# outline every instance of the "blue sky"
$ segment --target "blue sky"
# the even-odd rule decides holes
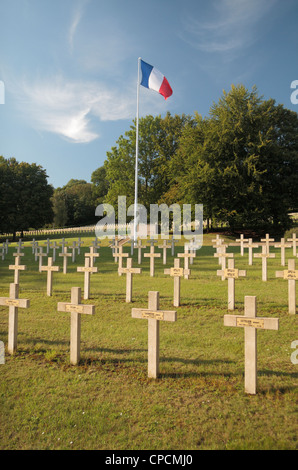
[[[222,96],[223,90],[229,91],[232,84],[242,83],[249,89],[256,85],[259,93],[266,99],[273,98],[287,108],[298,111],[298,105],[291,103],[291,82],[298,79],[298,4],[296,0],[135,0],[0,0],[0,78],[5,88],[5,104],[0,104],[0,154],[7,158],[14,157],[19,161],[35,162],[47,170],[49,181],[55,188],[64,185],[72,178],[90,180],[92,172],[104,163],[106,155],[121,134],[128,130],[136,114],[137,62],[139,57],[159,69],[167,78],[173,90],[173,95],[166,101],[156,92],[140,86],[140,116],[164,114],[168,111],[172,114],[193,114],[197,111],[204,116],[208,115],[210,107]]]

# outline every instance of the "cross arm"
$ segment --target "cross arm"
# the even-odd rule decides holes
[[[95,306],[93,305],[79,304],[78,305],[65,302],[58,302],[58,311],[63,312],[70,312],[68,313],[74,312],[82,314],[86,314],[93,315],[95,314]]]

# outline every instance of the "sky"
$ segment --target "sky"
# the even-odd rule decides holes
[[[71,179],[83,179],[90,183],[92,172],[104,164],[108,151],[115,145],[118,138],[128,130],[136,116],[137,94],[138,57],[155,67],[166,77],[173,90],[173,95],[166,100],[155,91],[140,86],[139,117],[148,115],[183,114],[208,116],[210,108],[233,85],[242,84],[250,90],[256,85],[259,95],[266,99],[272,98],[297,113],[298,106],[291,97],[293,93],[292,82],[298,79],[298,0],[59,0],[0,0],[0,117],[0,156],[40,165],[47,171],[48,181],[55,188],[64,186]]]

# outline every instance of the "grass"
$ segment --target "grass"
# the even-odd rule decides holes
[[[275,270],[281,270],[279,249],[272,249],[277,258],[268,261],[268,282],[261,281],[261,261],[255,258],[253,266],[248,266],[248,256],[240,257],[239,247],[229,247],[235,254],[235,267],[247,270],[247,277],[236,280],[236,313],[243,314],[244,295],[257,295],[258,316],[279,317],[280,323],[279,331],[258,331],[258,393],[254,397],[244,393],[244,332],[242,328],[223,327],[223,317],[227,312],[227,282],[216,275],[218,264],[209,234],[204,237],[204,245],[197,253],[189,280],[181,279],[181,306],[177,308],[177,323],[160,322],[160,376],[157,380],[147,379],[147,321],[131,319],[131,307],[147,307],[148,290],[160,291],[160,308],[173,310],[173,280],[162,273],[164,268],[173,266],[173,257],[168,255],[167,267],[162,264],[162,258],[156,261],[154,278],[149,276],[149,259],[143,258],[141,275],[133,275],[133,304],[125,303],[125,276],[118,276],[116,264],[106,243],[100,248],[100,258],[95,261],[99,273],[91,275],[91,298],[82,302],[96,305],[96,315],[82,315],[81,360],[78,366],[70,366],[69,358],[70,314],[57,312],[57,302],[70,300],[70,288],[77,285],[83,289],[84,275],[76,272],[77,266],[83,266],[85,247],[74,264],[68,260],[68,274],[62,274],[62,258],[56,258],[61,271],[53,275],[53,297],[46,296],[46,273],[39,273],[28,241],[25,245],[25,255],[20,262],[28,267],[20,273],[20,297],[30,299],[30,309],[19,309],[18,351],[12,356],[7,353],[8,307],[0,307],[0,339],[6,346],[5,364],[1,365],[0,399],[1,449],[24,450],[34,449],[49,450],[69,449],[126,450],[264,449],[297,449],[297,366],[291,362],[291,342],[297,339],[296,316],[287,314],[287,281],[275,278]],[[13,263],[12,247],[7,258],[0,263],[0,296],[8,296],[9,283],[13,282],[13,271],[8,270],[8,265]],[[85,246],[90,246],[92,238],[85,238]],[[291,257],[291,249],[286,249],[286,259]],[[137,252],[135,252],[133,266],[137,266]],[[183,252],[182,241],[176,250]]]

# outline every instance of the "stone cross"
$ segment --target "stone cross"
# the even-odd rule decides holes
[[[142,271],[141,268],[133,268],[132,265],[132,258],[128,258],[126,268],[120,267],[118,268],[118,272],[122,274],[126,274],[126,301],[127,303],[132,302],[132,292],[133,278],[133,274],[141,274]]]
[[[8,254],[8,247],[10,243],[8,239],[6,239],[5,244],[6,250],[6,254]]]
[[[140,239],[139,238],[137,246],[138,254],[138,264],[141,264],[142,251],[141,250],[146,248],[146,246],[144,245],[142,245],[142,240]]]
[[[269,250],[270,242],[274,242],[274,240],[272,237],[271,239],[268,233],[267,233],[265,238],[260,240],[262,241],[260,242],[264,242],[265,244],[267,253],[269,253]]]
[[[72,251],[72,262],[75,262],[75,255],[76,247],[76,243],[74,240],[73,243],[71,247],[70,248]]]
[[[144,257],[149,257],[150,259],[150,276],[154,277],[155,268],[154,263],[154,259],[158,257],[158,258],[162,256],[161,255],[160,253],[154,253],[154,245],[151,245],[150,248],[150,253],[144,253]]]
[[[252,238],[249,238],[248,241],[249,242],[244,245],[244,248],[248,248],[248,255],[249,261],[248,259],[248,264],[251,265],[253,264],[253,248],[257,248],[260,246],[256,243],[253,243],[253,242]]]
[[[47,294],[48,296],[52,296],[52,292],[53,276],[53,272],[57,272],[61,269],[57,266],[53,266],[53,259],[54,258],[50,257],[48,259],[48,265],[46,266],[41,266],[41,271],[46,271],[47,273]]]
[[[224,241],[224,239],[218,238],[211,240],[216,243],[216,244],[212,246],[216,249],[216,253],[218,254],[219,253],[224,252],[228,245],[223,243]],[[219,258],[219,263],[220,265],[222,261],[220,257]],[[231,245],[233,245],[232,243]]]
[[[276,277],[280,278],[280,277],[286,280],[288,280],[288,310],[290,314],[296,314],[296,300],[295,283],[298,279],[298,270],[295,270],[295,261],[294,259],[290,259],[289,261],[288,259],[288,270],[280,271],[276,271]]]
[[[41,272],[42,264],[42,258],[47,256],[47,254],[45,253],[43,253],[43,249],[42,247],[38,247],[39,251],[40,252],[35,255],[39,258],[39,272]]]
[[[63,257],[63,274],[66,274],[67,272],[67,258],[72,256],[70,252],[69,254],[67,251],[67,246],[65,246],[62,253],[59,253],[59,257]]]
[[[112,248],[112,254],[115,260],[115,264],[118,260],[118,257],[117,256],[119,248],[119,243],[118,239],[114,239],[113,243],[109,246]]]
[[[195,254],[189,252],[189,246],[186,244],[185,243],[184,249],[184,253],[178,253],[178,258],[184,258],[184,269],[186,270],[186,274],[185,272],[184,277],[186,279],[189,279],[189,274],[187,271],[188,269],[189,271],[189,259],[195,257]]]
[[[98,272],[98,268],[90,266],[91,261],[89,257],[85,257],[85,266],[83,267],[79,267],[77,268],[77,272],[84,272],[84,300],[89,299],[90,291],[90,274],[92,273],[96,273]]]
[[[56,260],[56,249],[58,249],[59,248],[56,241],[54,242],[53,243],[53,244],[51,248],[52,248],[53,252],[53,257],[52,255],[53,261],[54,263]]]
[[[159,374],[159,324],[160,320],[174,322],[177,320],[177,311],[171,311],[159,310],[159,292],[153,291],[149,291],[148,298],[148,309],[134,308],[132,310],[132,317],[135,318],[148,320],[148,378],[157,378]]]
[[[275,254],[269,253],[267,250],[266,245],[263,245],[262,248],[262,253],[258,253],[254,254],[254,257],[257,258],[262,258],[262,279],[263,281],[267,281],[267,258],[275,258]]]
[[[87,305],[81,304],[81,288],[77,287],[73,287],[71,290],[71,303],[61,302],[58,303],[58,311],[63,312],[67,312],[71,313],[71,321],[70,344],[70,363],[73,365],[77,365],[80,360],[80,350],[81,328],[81,314],[95,315],[95,305]]]
[[[214,257],[218,257],[220,259],[220,263],[222,267],[223,272],[226,268],[226,258],[233,258],[235,254],[231,253],[226,253],[226,247],[221,245],[218,250],[218,252],[214,254]],[[225,278],[224,274],[222,274],[222,280],[225,280]]]
[[[282,237],[280,243],[275,244],[274,247],[277,248],[281,248],[281,265],[284,266],[285,266],[285,248],[290,248],[291,246],[291,244],[289,243],[285,243],[285,239],[283,238]]]
[[[234,327],[244,327],[244,331],[245,335],[244,339],[245,343],[245,392],[249,394],[256,394],[257,386],[257,329],[263,329],[278,330],[279,326],[279,320],[275,318],[256,317],[257,312],[256,297],[254,296],[245,296],[245,310],[244,315],[236,316],[238,315],[224,315],[224,325]]]
[[[163,264],[165,265],[167,261],[166,262],[167,257],[166,254],[167,256],[166,250],[167,252],[167,248],[171,248],[171,245],[167,245],[167,241],[165,239],[163,242],[163,245],[158,245],[158,249],[159,248],[163,250]]]
[[[298,241],[297,236],[296,238],[296,233],[293,233],[292,238],[288,238],[287,241],[292,242],[293,250],[293,256],[297,257],[296,256],[297,250],[297,245],[296,245]]]
[[[9,310],[8,343],[8,353],[13,354],[17,349],[18,322],[18,308],[29,308],[31,302],[27,299],[18,299],[19,291],[19,285],[14,283],[15,284],[10,284],[10,291],[9,298],[1,297],[0,300],[0,305],[5,306],[9,306]]]
[[[240,243],[240,253],[242,257],[244,254],[244,243],[248,241],[249,240],[244,238],[244,234],[241,234],[239,239],[234,240],[238,243]]]
[[[127,254],[129,253],[123,253],[123,246],[119,246],[118,249],[118,253],[114,253],[113,256],[119,258],[118,267],[118,272],[119,276],[122,276],[121,267],[122,269],[123,260],[122,258],[130,256]]]
[[[174,267],[167,269],[164,270],[164,274],[170,275],[170,276],[174,278],[174,294],[173,305],[176,307],[180,306],[180,291],[181,277],[182,277],[186,275],[190,275],[191,273],[190,269],[184,269],[180,267],[180,260],[181,259],[178,258],[174,259]]]
[[[32,246],[32,254],[34,254],[35,250],[38,245],[38,241],[37,243],[33,237],[32,243],[31,241],[30,243]]]
[[[61,245],[61,253],[65,252],[64,251],[65,246],[68,245],[68,242],[65,241],[65,237],[64,239],[63,237],[61,242],[59,242],[59,245]]]
[[[175,244],[178,240],[174,238],[174,236],[173,234],[171,241],[171,253],[173,257],[175,254]]]
[[[220,275],[224,277],[224,279],[228,278],[228,310],[234,310],[235,308],[235,279],[239,279],[239,276],[246,277],[246,270],[241,270],[235,269],[235,262],[233,258],[228,260],[228,268],[223,270],[218,270],[216,275]]]
[[[100,256],[97,252],[96,254],[94,247],[90,247],[90,252],[85,254],[85,257],[89,257],[90,259],[90,267],[93,267],[94,265],[94,259]]]
[[[25,254],[18,254],[14,253],[15,259],[15,264],[13,265],[9,265],[9,269],[15,271],[14,274],[14,282],[15,284],[19,284],[19,271],[22,270],[26,270],[26,266],[24,265],[20,265],[20,256],[22,256]]]
[[[79,236],[77,244],[78,250],[78,254],[80,254],[80,248],[82,244],[84,244],[83,240],[82,242],[81,239]]]
[[[5,259],[6,249],[5,251],[5,246],[4,241],[1,249],[1,257],[3,261]]]
[[[49,253],[50,245],[50,241],[48,237],[47,239],[46,244],[46,250],[47,256]]]

